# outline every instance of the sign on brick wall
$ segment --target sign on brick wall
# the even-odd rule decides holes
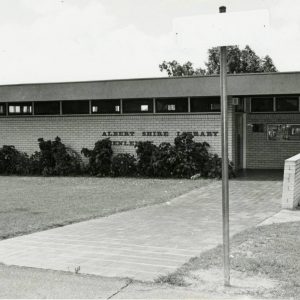
[[[300,140],[300,124],[268,124],[267,127],[267,136],[268,140]]]
[[[145,137],[153,139],[154,138],[162,138],[171,136],[171,133],[168,131],[115,131],[103,131],[102,133],[102,137],[104,138],[115,137]],[[193,131],[183,132],[177,131],[175,135],[175,136],[179,136],[183,133],[187,133],[191,134],[195,137],[216,137],[220,134],[219,133],[218,131]],[[138,142],[139,141],[122,140],[124,141],[118,140],[120,141],[112,141],[113,146],[135,146]]]

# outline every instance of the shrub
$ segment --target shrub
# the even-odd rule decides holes
[[[179,136],[175,138],[174,142],[175,146],[175,151],[177,154],[177,162],[174,171],[174,175],[177,177],[184,177],[189,178],[194,175],[200,172],[203,168],[204,164],[208,157],[208,152],[209,144],[205,142],[201,143],[193,141],[193,135],[188,133],[184,133]]]
[[[53,175],[73,175],[81,173],[81,159],[79,155],[73,150],[67,147],[62,143],[60,138],[56,137],[54,141],[49,140],[45,141],[42,137],[38,139],[39,144],[40,152],[36,152],[31,158],[33,169],[40,170],[41,174],[46,176]]]
[[[216,154],[210,154],[207,161],[205,163],[203,170],[203,175],[201,176],[208,178],[218,178],[218,179],[222,178],[222,158],[221,158]],[[235,173],[234,171],[233,164],[230,162],[228,162],[228,172],[229,178],[235,177]]]
[[[111,164],[113,151],[111,146],[112,144],[109,138],[101,140],[100,140],[96,142],[93,150],[90,150],[86,148],[83,148],[81,152],[85,157],[89,158],[89,162],[87,168],[88,172],[92,175],[101,176],[106,176],[110,174]]]
[[[29,157],[29,164],[30,172],[28,172],[32,175],[40,175],[42,174],[41,157],[41,152],[36,151],[36,152]]]
[[[162,143],[153,151],[152,160],[152,168],[153,176],[158,177],[173,177],[174,175],[174,170],[176,166],[177,162],[177,154],[174,146],[169,143]]]
[[[13,146],[5,145],[0,149],[0,172],[1,174],[10,175],[14,174],[19,175],[26,175],[30,173],[30,167],[29,158],[27,154],[19,151]]]
[[[152,176],[154,175],[153,164],[153,156],[156,152],[157,150],[157,146],[153,144],[153,143],[149,141],[144,141],[146,142],[138,142],[136,146],[137,160],[137,171],[139,175],[148,176]]]
[[[222,174],[222,160],[218,155],[209,153],[209,144],[205,142],[202,143],[193,141],[193,135],[188,133],[184,133],[174,139],[174,145],[167,143],[162,143],[158,146],[153,145],[151,142],[139,142],[137,145],[137,151],[138,161],[137,165],[139,174],[146,176],[163,177],[169,177],[190,178],[197,173],[197,177],[216,178],[221,178]],[[233,166],[229,162],[229,176],[234,176]]]
[[[136,160],[134,156],[126,153],[127,154],[119,154],[113,157],[112,161],[111,170],[111,174],[114,176],[131,176],[135,174],[136,170]]]
[[[146,176],[165,177],[170,177],[189,178],[203,169],[204,164],[208,157],[208,150],[209,146],[206,142],[202,143],[196,143],[193,139],[193,135],[184,132],[183,134],[175,138],[174,145],[167,143],[161,143],[158,147],[149,142],[141,142],[137,144],[138,166],[139,173]]]
[[[90,159],[85,169],[92,175],[101,176],[130,176],[139,175],[151,177],[164,177],[191,178],[195,179],[200,177],[211,178],[222,178],[222,159],[216,154],[209,153],[209,144],[205,142],[201,143],[193,141],[193,135],[184,133],[174,139],[174,145],[167,143],[162,143],[158,146],[148,141],[136,143],[137,161],[132,154],[119,154],[113,157],[112,144],[108,138],[100,140],[95,143],[94,149],[90,150],[86,148],[82,149],[81,153]],[[38,139],[40,151],[35,153],[29,157],[27,154],[16,150],[14,146],[3,146],[0,150],[0,174],[33,175],[69,175],[82,174],[83,170],[81,158],[77,153],[64,145],[59,137],[56,137],[54,141],[48,140],[46,141],[42,138]],[[232,163],[228,161],[229,177],[234,177],[235,175]]]

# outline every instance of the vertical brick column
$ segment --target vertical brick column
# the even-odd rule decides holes
[[[285,209],[292,209],[296,208],[299,204],[300,202],[300,154],[298,154],[286,160],[285,159],[284,174],[283,190],[282,197],[282,208]]]

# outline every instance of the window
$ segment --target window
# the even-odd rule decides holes
[[[286,96],[284,97],[276,97],[276,111],[298,111],[299,109],[299,100],[297,96]]]
[[[89,114],[89,101],[83,100],[85,101],[63,101],[62,104],[62,113],[65,114]]]
[[[95,114],[111,114],[120,113],[120,100],[93,100],[92,103],[92,113]]]
[[[9,104],[8,107],[8,113],[11,115],[31,115],[32,113],[32,103],[30,102],[26,102],[22,103],[17,103]]]
[[[186,98],[163,98],[161,99],[156,99],[156,111],[159,113],[169,113],[184,112],[188,112],[188,99]]]
[[[168,104],[167,106],[167,110],[170,111],[175,111],[176,109],[176,105],[174,104]]]
[[[4,103],[0,103],[0,115],[5,115],[6,113],[6,104]]]
[[[235,106],[235,112],[244,112],[245,110],[245,105],[244,98],[237,98],[238,100],[238,104],[233,106]]]
[[[254,132],[263,133],[265,129],[263,128],[265,128],[264,124],[253,124],[252,127],[252,132]]]
[[[251,112],[274,112],[273,97],[257,97],[251,99]]]
[[[58,101],[50,101],[48,102],[35,102],[34,105],[34,114],[37,115],[56,115],[60,114],[60,102]]]
[[[149,110],[149,105],[141,105],[141,111],[144,112],[148,112]]]
[[[191,98],[190,102],[191,104],[191,112],[220,112],[220,97],[194,97],[196,98]]]
[[[151,99],[125,99],[122,101],[123,105],[123,113],[153,113],[153,100]]]

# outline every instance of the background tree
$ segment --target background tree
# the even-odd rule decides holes
[[[277,70],[273,62],[272,58],[268,55],[266,55],[263,59],[263,66],[264,72],[277,72]]]
[[[200,68],[196,69],[194,68],[192,63],[190,62],[189,61],[181,65],[175,60],[169,62],[165,61],[161,64],[159,66],[161,72],[166,71],[169,77],[170,76],[184,76],[201,75],[205,75],[206,71],[205,70]]]
[[[233,46],[227,47],[228,73],[247,73],[270,72],[278,72],[270,56],[266,56],[261,58],[247,45],[244,49],[240,50],[239,46]],[[208,61],[205,63],[206,69],[194,68],[192,63],[188,61],[182,65],[175,60],[169,62],[165,61],[161,64],[159,66],[161,72],[166,71],[169,76],[183,76],[204,75],[208,75],[219,74],[220,70],[220,60],[219,62],[220,52],[219,47],[214,47],[208,50]]]

